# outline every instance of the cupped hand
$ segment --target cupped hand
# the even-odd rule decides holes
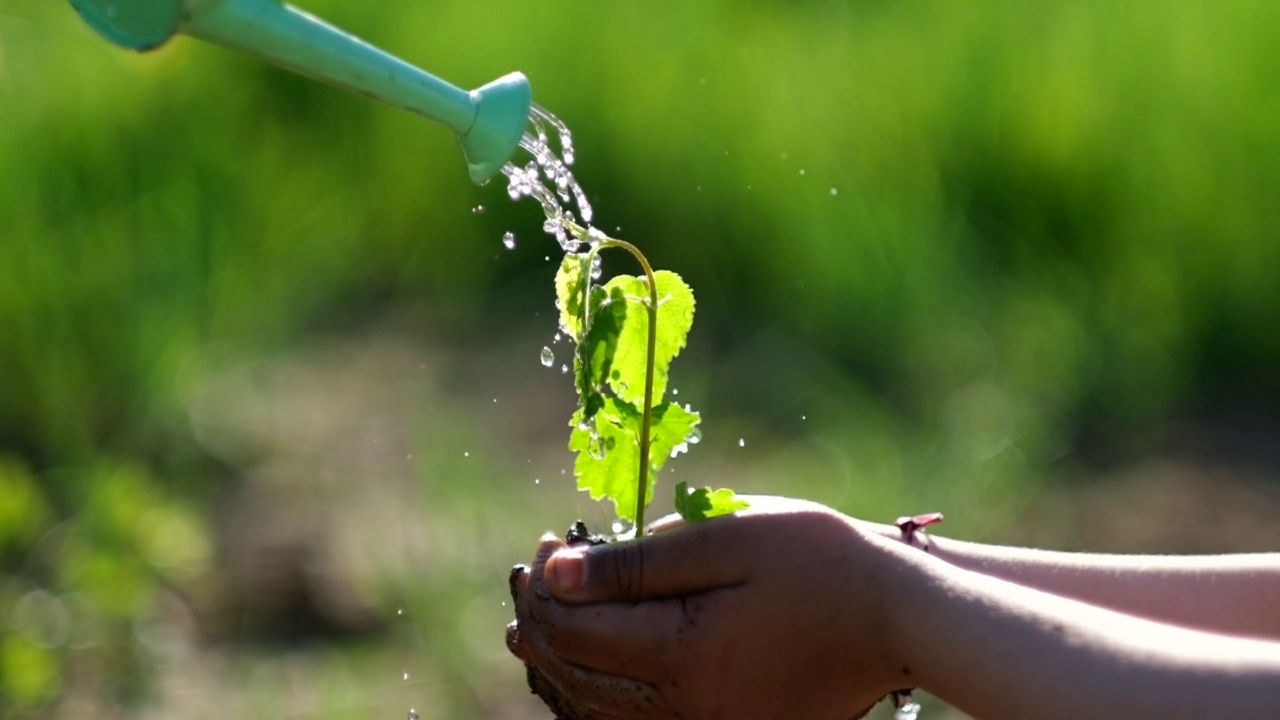
[[[566,717],[613,719],[847,720],[861,715],[888,692],[912,685],[896,658],[893,597],[909,581],[910,550],[821,505],[782,498],[756,497],[748,510],[689,526],[671,517],[656,524],[657,533],[643,539],[590,547],[570,547],[549,536],[540,541],[534,568],[512,576],[518,621],[508,631],[511,651],[540,673],[574,708],[557,710]]]

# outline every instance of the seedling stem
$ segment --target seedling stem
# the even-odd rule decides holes
[[[650,466],[650,441],[656,352],[658,298],[655,276],[647,259],[637,247],[626,241],[605,237],[597,242],[588,254],[586,262],[588,281],[584,283],[582,305],[584,316],[583,328],[589,327],[589,313],[590,269],[593,265],[595,256],[601,249],[620,248],[627,251],[639,262],[645,273],[649,290],[647,351],[644,399],[639,447],[639,460],[638,485],[635,528],[637,538],[643,535],[648,478]],[[576,237],[593,240],[586,230],[570,223],[569,229]]]

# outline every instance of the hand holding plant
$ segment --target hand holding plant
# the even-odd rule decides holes
[[[729,717],[742,720],[788,717],[839,720],[860,716],[880,698],[911,683],[902,676],[891,597],[910,586],[913,563],[929,561],[928,557],[816,503],[764,497],[750,499],[751,507],[733,516],[690,525],[674,515],[655,524],[656,533],[644,539],[589,547],[568,547],[559,539],[543,538],[533,569],[512,576],[518,622],[509,630],[508,647],[573,701],[573,710],[556,709],[565,718],[684,718]]]

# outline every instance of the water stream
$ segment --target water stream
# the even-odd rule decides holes
[[[583,227],[589,227],[594,214],[589,201],[570,168],[575,158],[572,135],[568,127],[554,115],[535,103],[530,112],[530,131],[523,134],[518,148],[532,158],[522,166],[511,160],[502,167],[502,172],[508,179],[508,194],[514,200],[530,196],[541,204],[546,218],[542,229],[554,237],[565,252],[576,252],[580,247],[580,242],[573,238],[566,229],[566,223],[573,223]],[[554,147],[549,133],[555,133]]]

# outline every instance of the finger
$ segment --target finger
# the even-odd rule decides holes
[[[653,686],[638,680],[600,672],[573,664],[557,656],[548,643],[559,630],[551,614],[564,607],[553,599],[541,599],[536,592],[539,581],[536,564],[534,573],[522,573],[523,580],[517,603],[517,621],[508,626],[507,641],[509,649],[536,671],[530,674],[531,686],[538,679],[549,684],[554,692],[537,691],[559,716],[569,720],[654,720],[671,717]],[[540,543],[539,554],[554,549],[554,543]]]
[[[559,720],[622,720],[613,716],[606,716],[574,704],[572,700],[568,698],[556,687],[533,665],[526,664],[527,672],[527,681],[531,690],[545,702]]]
[[[685,521],[679,514],[673,513],[658,519],[648,525],[648,534],[656,534],[679,528],[685,526]]]
[[[550,597],[550,592],[544,580],[546,565],[555,552],[569,547],[563,540],[551,533],[546,533],[540,539],[536,549],[534,562],[530,577],[530,587],[539,598],[546,599]]]
[[[743,532],[744,518],[725,516],[634,540],[590,547],[559,549],[548,557],[544,573],[547,588],[561,600],[574,603],[635,601],[673,597],[737,584],[745,580],[752,555],[750,534]],[[535,565],[535,580],[540,569]]]
[[[520,633],[519,620],[514,620],[505,627],[505,640],[508,650],[516,657],[526,662],[530,661],[528,649]]]
[[[594,671],[574,665],[548,652],[536,652],[532,666],[536,671],[531,684],[537,683],[536,675],[541,674],[541,680],[549,684],[551,693],[538,692],[559,716],[584,720],[656,720],[670,718],[672,714],[656,689],[651,684]]]
[[[741,591],[740,586],[672,599],[631,603],[568,605],[551,602],[545,615],[545,622],[555,629],[544,638],[548,647],[559,657],[576,665],[608,674],[656,683],[671,676],[673,667],[698,665],[698,659],[689,653],[707,637],[717,635],[717,619],[725,616],[727,607]]]
[[[510,596],[513,602],[518,602],[519,596],[528,582],[529,576],[529,567],[520,563],[512,567],[508,579]]]

